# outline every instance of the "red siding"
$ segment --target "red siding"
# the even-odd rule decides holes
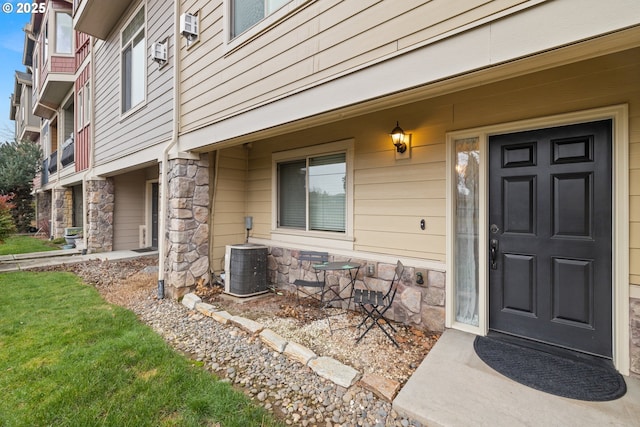
[[[50,71],[56,73],[65,73],[74,74],[76,69],[75,57],[67,57],[51,56],[51,62]]]
[[[74,31],[75,35],[75,40],[76,52],[75,56],[76,62],[76,67],[79,68],[84,60],[85,60],[89,53],[89,45],[90,37],[83,33]]]
[[[75,152],[74,156],[76,173],[88,169],[91,145],[90,135],[91,135],[91,123],[85,125],[82,129],[76,130],[75,145]],[[78,75],[75,84],[75,92],[77,98],[78,91],[83,88],[90,77],[90,67],[86,66]],[[80,104],[76,98],[75,105],[77,108]],[[76,118],[73,120],[77,120],[77,110],[76,113]]]

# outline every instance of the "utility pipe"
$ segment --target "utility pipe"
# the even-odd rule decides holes
[[[166,228],[168,208],[168,159],[170,150],[178,143],[179,121],[180,117],[179,110],[179,98],[180,92],[179,87],[180,63],[179,59],[180,53],[180,35],[179,30],[180,22],[179,18],[180,12],[179,0],[174,1],[174,27],[173,88],[173,120],[172,137],[163,150],[161,162],[162,168],[160,175],[160,192],[161,196],[160,205],[159,231],[158,254],[159,259],[158,284],[157,297],[163,300],[165,292],[165,274],[166,252],[167,243],[166,240]]]
[[[85,228],[89,225],[84,223],[88,216],[87,179],[89,174],[93,172],[95,149],[95,98],[95,55],[94,57],[95,39],[93,36],[89,36],[90,76],[89,75],[90,85],[90,99],[91,105],[86,107],[90,109],[90,114],[89,155],[89,163],[87,171],[83,175],[82,179],[83,191],[83,233],[84,251],[87,252],[88,248],[88,230]]]

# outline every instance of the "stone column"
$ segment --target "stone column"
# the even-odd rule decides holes
[[[72,193],[70,188],[56,188],[52,190],[52,206],[53,210],[52,215],[52,236],[55,238],[63,237],[65,228],[71,226],[71,218],[70,214],[72,207]]]
[[[52,235],[52,227],[51,214],[52,210],[51,206],[52,202],[51,198],[52,198],[50,191],[43,191],[36,193],[36,212],[37,210],[36,226],[38,229],[42,229],[43,233],[45,230],[47,234],[50,238]]]
[[[86,233],[87,239],[87,249],[88,253],[101,252],[113,251],[113,216],[115,197],[113,178],[102,179],[92,180],[86,182],[87,211],[87,220],[84,232]]]
[[[208,154],[202,154],[198,160],[176,159],[168,161],[168,211],[166,237],[165,290],[168,297],[176,299],[191,291],[198,282],[209,283],[209,226],[208,222],[209,212],[209,163]]]
[[[630,368],[631,372],[639,376],[640,376],[640,299],[631,298],[630,301]]]

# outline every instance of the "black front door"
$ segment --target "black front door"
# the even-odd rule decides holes
[[[605,357],[612,357],[612,179],[612,139],[611,120],[499,135],[490,137],[489,220],[489,269],[490,329]]]

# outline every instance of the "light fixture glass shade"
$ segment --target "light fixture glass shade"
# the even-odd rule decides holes
[[[390,134],[392,139],[392,141],[398,152],[403,153],[406,149],[406,144],[404,143],[405,135],[403,129],[399,126],[399,122],[397,122],[396,127],[392,130]]]

